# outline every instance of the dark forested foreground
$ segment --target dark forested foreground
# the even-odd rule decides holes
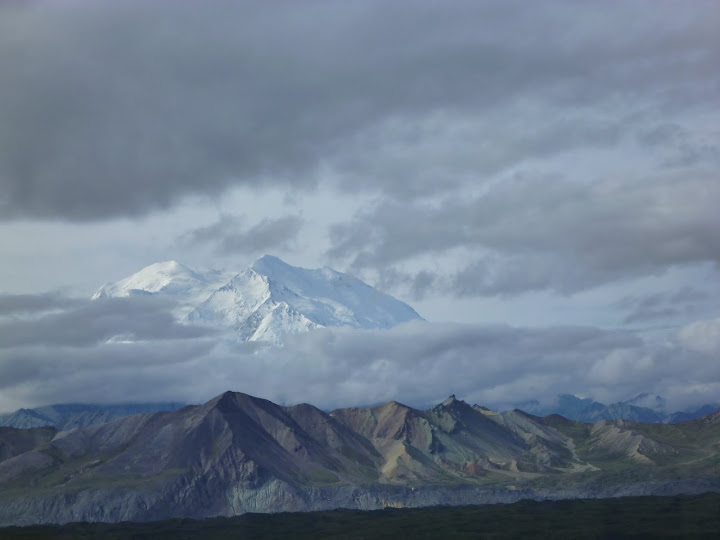
[[[247,514],[239,517],[198,520],[171,520],[142,523],[75,523],[58,526],[11,527],[0,530],[2,540],[59,539],[180,539],[341,538],[349,539],[380,538],[670,538],[717,538],[720,533],[720,494],[710,493],[701,495],[668,497],[627,497],[611,499],[592,499],[537,502],[526,500],[514,504],[410,509],[390,509],[374,511],[339,510],[322,512],[263,514]]]

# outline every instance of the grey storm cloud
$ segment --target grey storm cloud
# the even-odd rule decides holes
[[[702,107],[716,111],[720,41],[716,26],[720,9],[715,1],[694,2],[692,10],[673,2],[578,3],[375,1],[348,4],[322,1],[296,2],[142,2],[44,1],[2,3],[0,19],[0,218],[38,217],[82,221],[145,214],[193,194],[216,195],[233,185],[311,189],[322,171],[338,190],[372,190],[392,196],[425,197],[479,181],[478,176],[494,174],[524,159],[548,156],[587,146],[614,147],[635,133],[636,141],[664,115],[676,115]],[[683,164],[716,158],[714,142],[692,140],[678,158]]]
[[[198,228],[182,235],[179,239],[180,244],[203,245],[212,244],[216,251],[223,254],[234,253],[249,254],[291,248],[295,243],[304,223],[303,218],[297,215],[291,215],[275,219],[267,218],[251,226],[245,226],[241,216],[222,215],[216,222],[210,225]]]
[[[720,217],[716,203],[720,198],[720,186],[713,172],[706,177],[683,178],[681,173],[664,173],[631,182],[609,179],[586,182],[525,176],[492,187],[479,196],[465,198],[451,197],[430,203],[413,201],[386,201],[361,212],[348,222],[337,224],[330,230],[333,246],[327,254],[334,260],[345,260],[353,269],[390,268],[425,253],[446,254],[454,249],[467,248],[470,263],[453,274],[437,274],[433,280],[427,275],[403,278],[413,283],[433,281],[458,296],[509,295],[527,291],[548,289],[567,294],[623,278],[659,274],[670,266],[700,263],[720,264]]]

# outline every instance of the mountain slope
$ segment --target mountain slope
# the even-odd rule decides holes
[[[330,414],[369,439],[383,456],[386,462],[382,470],[384,478],[390,483],[456,482],[479,477],[494,478],[498,480],[516,478],[524,472],[552,471],[556,466],[562,469],[577,467],[584,468],[585,464],[575,459],[566,447],[567,439],[548,430],[536,429],[533,437],[527,437],[515,426],[509,427],[507,422],[499,422],[452,396],[448,400],[426,411],[418,411],[395,402],[368,409],[343,409],[334,411]]]
[[[326,267],[319,269],[308,269],[291,266],[276,257],[266,255],[257,260],[251,267],[234,274],[214,270],[203,272],[192,270],[174,261],[153,264],[126,278],[115,283],[106,284],[93,295],[94,299],[140,295],[168,296],[179,302],[178,317],[187,322],[234,330],[240,341],[264,341],[281,344],[283,336],[305,332],[321,327],[344,326],[355,328],[383,329],[421,318],[411,307],[351,276]]]
[[[516,410],[499,414],[452,398],[423,412],[394,402],[371,408],[340,409],[328,414],[308,404],[285,407],[244,394],[227,392],[204,404],[169,412],[133,415],[101,425],[68,430],[0,428],[0,525],[46,522],[143,520],[240,514],[246,512],[313,510],[342,507],[366,509],[387,507],[515,501],[521,498],[597,497],[630,494],[695,492],[720,489],[720,414],[676,425],[604,421],[587,425],[557,416],[539,418]]]
[[[304,314],[316,324],[323,326],[348,326],[358,328],[389,328],[403,322],[420,319],[419,315],[409,306],[375,289],[353,276],[336,271],[328,267],[313,270],[293,267],[285,263],[276,257],[266,255],[255,261],[251,268],[254,272],[267,277],[271,288],[271,296],[277,300],[285,302],[293,309]]]

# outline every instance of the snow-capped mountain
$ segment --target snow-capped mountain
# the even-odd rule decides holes
[[[213,270],[203,272],[194,270],[174,261],[155,263],[120,281],[104,285],[93,295],[93,299],[142,295],[158,295],[171,297],[178,302],[177,317],[187,322],[234,329],[241,341],[265,341],[279,343],[285,335],[306,332],[316,328],[338,326],[367,329],[390,328],[401,323],[421,318],[410,306],[376,289],[354,277],[329,268],[309,269],[294,267],[273,256],[265,255],[248,268],[236,274]]]

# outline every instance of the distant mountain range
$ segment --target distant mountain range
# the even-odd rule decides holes
[[[246,394],[227,392],[202,405],[185,407],[177,411],[137,414],[102,424],[63,431],[48,427],[30,429],[0,428],[0,525],[78,521],[138,521],[180,517],[204,517],[255,512],[314,510],[343,507],[363,509],[514,501],[525,498],[549,499],[647,494],[695,493],[720,490],[720,412],[673,426],[624,421],[577,422],[555,415],[540,418],[517,410],[499,413],[451,397],[426,411],[391,402],[368,408],[339,409],[328,413],[307,404],[285,407]]]
[[[602,420],[616,420],[621,419],[652,423],[678,423],[704,416],[720,409],[720,403],[711,403],[683,411],[670,412],[666,411],[666,401],[660,396],[642,393],[629,400],[606,405],[588,398],[581,398],[568,394],[559,395],[554,402],[548,405],[542,405],[537,401],[524,402],[518,405],[519,409],[541,416],[553,414],[559,414],[569,419],[584,422],[596,422]]]
[[[103,405],[97,404],[58,404],[32,409],[22,408],[12,413],[0,415],[0,426],[12,427],[25,429],[30,428],[50,426],[60,430],[66,430],[74,428],[102,424],[116,419],[135,414],[177,410],[185,405],[184,403],[170,402],[162,403],[136,403]]]
[[[668,413],[664,411],[665,400],[659,396],[641,394],[629,400],[606,405],[587,398],[583,399],[569,394],[564,394],[557,397],[556,401],[548,406],[540,406],[538,401],[523,402],[518,410],[538,416],[559,415],[571,420],[593,423],[603,420],[630,420],[648,423],[677,423],[701,417],[720,410],[720,404],[707,404],[691,410]],[[90,404],[57,404],[32,409],[23,408],[10,413],[0,414],[0,427],[31,428],[49,426],[61,430],[98,425],[133,414],[172,411],[182,408],[187,403],[177,402],[156,403]],[[635,404],[653,402],[655,409]]]
[[[557,414],[571,420],[593,423],[603,420],[630,420],[648,423],[676,423],[703,417],[720,409],[720,403],[708,404],[689,410],[669,413],[665,411],[665,399],[645,393],[640,394],[629,400],[606,405],[587,398],[583,399],[569,394],[559,395],[552,405],[541,406],[538,401],[531,401],[520,404],[518,410],[538,416]],[[90,404],[58,404],[32,409],[25,408],[6,414],[0,414],[0,426],[20,428],[29,428],[50,426],[60,430],[96,425],[134,414],[177,410],[187,404],[179,402],[160,403]]]
[[[291,266],[275,256],[265,255],[254,262],[252,266],[239,272],[225,272],[217,270],[201,271],[193,270],[175,261],[155,263],[118,282],[105,284],[93,295],[93,299],[147,295],[168,296],[179,303],[177,317],[187,322],[234,330],[240,341],[263,341],[278,344],[285,335],[307,332],[315,328],[342,326],[367,329],[389,328],[408,321],[423,319],[408,305],[377,290],[353,276],[325,267],[318,269],[308,269]]]

